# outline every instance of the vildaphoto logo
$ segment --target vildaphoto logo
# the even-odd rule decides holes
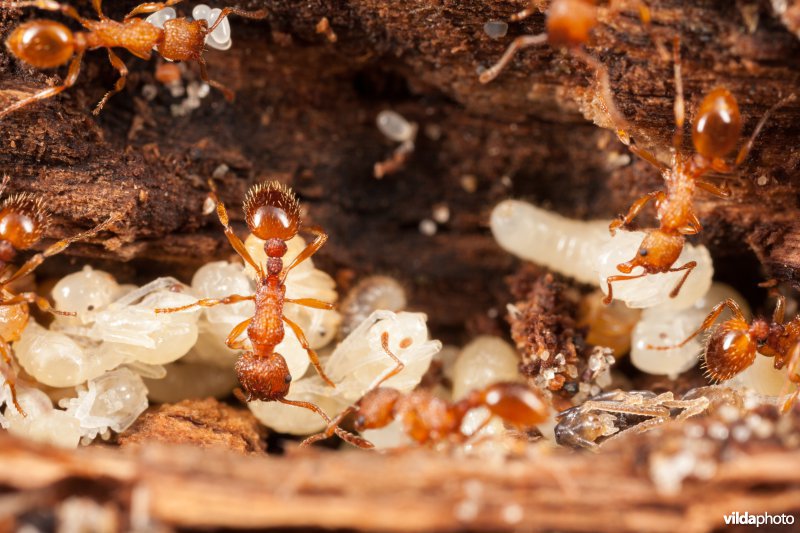
[[[762,525],[792,525],[795,521],[795,516],[788,514],[768,514],[770,513],[753,514],[746,512],[742,513],[738,512],[734,512],[723,516],[726,525],[754,525],[758,527]]]

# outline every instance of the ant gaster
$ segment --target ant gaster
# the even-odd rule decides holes
[[[52,244],[43,251],[32,256],[15,271],[11,274],[12,264],[18,252],[30,249],[40,241],[50,223],[50,216],[44,200],[26,192],[8,196],[0,205],[0,356],[7,367],[4,372],[6,383],[9,387],[14,405],[21,414],[25,414],[17,400],[10,344],[18,340],[26,326],[29,318],[29,304],[36,304],[42,311],[69,316],[75,313],[55,310],[46,299],[33,292],[15,293],[11,285],[30,274],[47,258],[62,252],[74,242],[85,239],[105,229],[111,224],[118,221],[121,217],[113,217],[90,230]],[[9,177],[5,176],[0,184],[0,196],[9,182]]]
[[[326,430],[303,441],[303,446],[331,437],[343,419],[351,413],[355,413],[355,430],[360,431],[385,427],[395,420],[401,421],[405,433],[419,444],[437,443],[450,439],[461,443],[477,433],[482,426],[466,436],[462,431],[462,422],[469,411],[485,406],[493,416],[498,416],[515,427],[525,429],[546,421],[549,415],[549,408],[539,393],[520,383],[497,383],[470,393],[463,399],[452,403],[437,397],[427,390],[420,389],[404,394],[396,389],[382,386],[383,383],[403,370],[404,364],[389,350],[389,335],[385,331],[381,337],[383,350],[396,363],[395,367],[378,381],[354,406],[350,406],[334,418]],[[349,439],[351,443],[365,448],[373,446],[367,440],[360,442]]]
[[[710,329],[727,306],[733,316],[716,327],[707,339],[704,355],[704,366],[708,377],[714,381],[727,381],[752,365],[757,354],[774,358],[774,368],[779,370],[786,367],[788,373],[782,397],[791,383],[798,387],[789,397],[784,405],[784,409],[788,409],[796,400],[800,392],[800,316],[796,316],[788,322],[784,322],[786,304],[785,297],[777,292],[772,292],[777,300],[771,321],[758,317],[748,323],[740,307],[733,299],[729,298],[715,306],[697,330],[675,347],[682,347],[702,332]],[[672,346],[648,346],[649,349],[666,350],[673,348]],[[775,287],[775,280],[759,285],[763,287]]]
[[[7,8],[35,7],[44,10],[60,12],[79,22],[88,32],[75,32],[57,21],[36,19],[23,23],[13,31],[6,41],[6,45],[14,56],[38,69],[50,69],[69,63],[67,76],[61,85],[48,88],[21,100],[0,111],[0,118],[37,101],[52,97],[74,85],[78,77],[83,56],[87,50],[105,48],[111,63],[120,76],[113,89],[105,94],[93,112],[97,115],[110,97],[124,88],[129,70],[111,48],[123,48],[141,59],[148,60],[154,51],[169,61],[193,61],[199,64],[202,79],[222,92],[228,100],[233,100],[233,92],[220,83],[209,79],[203,55],[206,37],[230,14],[256,19],[266,17],[266,10],[251,12],[229,7],[223,9],[214,23],[210,28],[206,20],[191,20],[185,17],[167,20],[162,29],[135,16],[155,12],[182,0],[143,3],[136,7],[119,22],[110,19],[102,13],[102,0],[91,0],[99,20],[84,18],[71,6],[51,0],[35,0],[31,1],[0,2],[0,6]]]
[[[670,165],[661,162],[652,154],[630,143],[630,139],[622,126],[617,126],[618,134],[634,153],[657,168],[665,181],[666,190],[648,193],[634,202],[626,215],[612,222],[608,228],[613,237],[617,229],[627,226],[650,201],[654,201],[659,223],[659,228],[643,230],[647,233],[634,258],[617,266],[617,270],[623,274],[607,277],[607,295],[603,302],[609,304],[613,298],[612,283],[640,278],[650,274],[686,271],[669,295],[674,298],[697,264],[694,260],[673,268],[683,249],[686,236],[699,233],[702,227],[694,211],[693,198],[698,189],[726,199],[731,194],[727,186],[719,186],[703,179],[709,172],[731,174],[745,161],[756,139],[772,112],[794,98],[793,94],[779,101],[764,114],[748,139],[740,149],[733,164],[727,163],[724,158],[735,149],[742,132],[742,120],[736,100],[728,90],[722,87],[715,88],[705,96],[692,123],[692,137],[695,153],[690,155],[683,151],[684,102],[680,66],[679,41],[676,37],[673,42],[673,54],[676,94],[674,108],[676,131],[673,138],[673,155]],[[635,267],[642,267],[642,273],[630,275]]]
[[[284,323],[290,327],[305,350],[320,376],[331,386],[335,386],[323,371],[317,354],[309,345],[300,326],[284,315],[283,310],[286,302],[327,311],[334,308],[332,304],[311,298],[285,299],[285,280],[291,270],[319,250],[327,240],[327,235],[320,227],[304,226],[304,230],[314,235],[315,239],[300,252],[289,265],[284,266],[283,257],[287,251],[286,241],[292,239],[301,229],[299,202],[290,188],[275,180],[252,187],[248,192],[244,202],[244,212],[247,225],[253,234],[264,241],[264,249],[268,258],[265,266],[257,264],[230,225],[226,208],[218,198],[212,182],[210,197],[216,206],[217,214],[232,247],[257,274],[257,289],[254,295],[232,295],[218,299],[206,298],[185,306],[155,309],[156,313],[171,313],[195,307],[210,307],[220,304],[231,304],[244,301],[255,301],[255,315],[235,326],[226,339],[227,346],[235,350],[243,350],[235,366],[246,400],[274,401],[306,408],[316,412],[328,422],[331,421],[319,407],[311,403],[286,399],[292,379],[284,357],[275,351],[276,346],[285,338]],[[246,331],[248,340],[236,340]]]

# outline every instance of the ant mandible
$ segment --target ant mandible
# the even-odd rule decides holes
[[[197,306],[204,307],[248,301],[255,301],[255,315],[235,326],[226,339],[227,346],[235,350],[243,350],[235,366],[246,400],[275,401],[312,410],[329,422],[331,421],[319,407],[311,403],[286,399],[292,379],[284,357],[274,350],[285,337],[284,323],[292,329],[319,374],[328,385],[335,386],[324,372],[316,352],[310,347],[300,326],[284,315],[283,310],[285,302],[328,311],[334,308],[333,304],[311,298],[285,299],[285,280],[291,270],[318,251],[328,239],[327,234],[318,226],[303,226],[303,230],[313,234],[316,238],[300,252],[289,265],[284,266],[283,257],[287,251],[287,241],[293,238],[301,229],[299,202],[290,188],[276,181],[271,181],[254,186],[248,191],[243,205],[246,222],[251,232],[264,241],[264,249],[268,259],[265,266],[257,264],[230,225],[226,208],[217,196],[213,182],[209,182],[211,189],[210,197],[214,202],[219,220],[232,247],[257,274],[257,287],[254,295],[232,295],[218,299],[205,298],[186,306],[156,309],[155,313],[173,313]],[[245,339],[236,340],[246,331],[251,347]]]
[[[209,78],[203,55],[206,37],[230,14],[256,19],[266,18],[266,10],[250,12],[228,7],[223,9],[214,23],[209,28],[207,20],[191,20],[185,17],[167,20],[161,28],[135,16],[143,14],[153,13],[183,0],[143,3],[136,7],[119,22],[110,19],[102,13],[102,0],[91,0],[99,20],[83,18],[73,7],[51,0],[34,0],[32,1],[0,2],[0,7],[11,8],[34,7],[45,10],[60,12],[80,23],[88,32],[75,32],[57,21],[36,19],[23,23],[13,31],[6,41],[6,45],[14,56],[38,69],[50,69],[69,63],[67,76],[61,85],[48,88],[15,103],[0,112],[0,118],[37,101],[52,97],[74,85],[78,77],[83,56],[87,50],[106,48],[110,62],[120,75],[113,89],[106,93],[94,110],[95,115],[99,113],[109,98],[124,89],[129,69],[111,48],[124,48],[140,59],[149,60],[154,50],[165,59],[172,61],[193,61],[199,64],[202,79],[222,92],[228,100],[233,100],[233,92],[220,83]]]
[[[784,411],[793,405],[800,393],[800,316],[796,316],[788,322],[784,322],[786,303],[785,297],[773,290],[771,294],[777,298],[776,304],[771,321],[758,317],[748,323],[741,309],[734,299],[729,298],[715,306],[697,330],[675,347],[682,347],[702,332],[710,329],[727,306],[733,316],[719,325],[708,337],[704,354],[704,365],[708,377],[714,381],[727,381],[752,365],[757,354],[774,358],[773,367],[778,370],[786,367],[788,373],[782,396],[792,383],[798,387],[789,397],[783,407]],[[763,287],[774,287],[777,283],[773,280],[759,285]],[[672,346],[647,347],[651,349],[666,350],[673,348]]]
[[[303,441],[303,447],[330,437],[337,431],[342,420],[351,413],[355,413],[355,430],[360,431],[385,427],[395,420],[400,420],[406,434],[419,444],[438,443],[449,438],[457,442],[462,442],[477,434],[484,425],[467,435],[461,431],[462,422],[469,411],[485,406],[493,416],[498,416],[519,429],[530,428],[547,420],[550,410],[540,394],[523,384],[510,382],[498,383],[473,391],[463,399],[452,403],[435,396],[427,390],[415,390],[405,395],[396,389],[380,385],[403,370],[404,365],[400,359],[390,351],[388,331],[381,334],[381,342],[384,351],[397,365],[378,381],[354,406],[350,406],[334,418],[326,430]],[[351,438],[347,441],[363,448],[373,448],[372,443],[363,439],[359,442]],[[484,423],[488,423],[490,416]]]
[[[676,94],[674,108],[676,129],[673,139],[673,155],[670,165],[661,162],[652,154],[634,145],[621,125],[617,125],[618,134],[632,152],[657,168],[665,181],[666,190],[648,193],[635,201],[625,216],[615,220],[609,226],[610,235],[615,235],[617,229],[628,226],[649,201],[654,201],[660,227],[644,230],[646,234],[634,258],[616,267],[623,275],[608,276],[605,305],[613,300],[612,283],[636,279],[651,274],[686,271],[669,295],[675,298],[697,263],[692,260],[679,267],[673,267],[683,249],[686,236],[699,233],[702,227],[694,211],[693,198],[697,188],[722,198],[730,197],[728,186],[718,186],[701,178],[710,172],[732,174],[746,159],[757,137],[771,114],[778,108],[794,98],[794,93],[781,100],[764,113],[747,141],[740,149],[733,164],[727,163],[724,158],[736,148],[742,131],[742,120],[736,100],[728,90],[722,87],[715,88],[705,96],[692,123],[692,138],[695,154],[686,154],[683,150],[684,101],[680,65],[680,41],[676,37],[673,41],[673,54]],[[642,267],[643,273],[630,275],[635,267]]]
[[[8,275],[18,251],[28,250],[40,241],[50,222],[50,215],[43,200],[29,193],[21,193],[7,197],[0,205],[0,356],[8,369],[5,373],[6,383],[9,387],[14,405],[21,414],[25,414],[18,402],[15,385],[15,377],[12,366],[12,352],[10,344],[19,339],[29,320],[29,304],[34,304],[45,312],[70,316],[76,313],[56,310],[52,308],[48,300],[32,292],[15,293],[11,285],[35,270],[47,258],[62,252],[74,242],[85,239],[105,229],[111,224],[121,219],[119,216],[112,217],[90,230],[57,242],[29,258],[19,269]],[[0,184],[0,196],[4,191],[10,178],[6,175]]]

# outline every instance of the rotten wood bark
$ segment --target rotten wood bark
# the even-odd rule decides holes
[[[324,267],[346,273],[382,272],[398,276],[411,288],[414,306],[428,312],[434,325],[444,333],[462,331],[464,322],[478,323],[489,307],[505,303],[500,276],[513,262],[495,246],[485,227],[490,206],[507,195],[522,196],[573,216],[609,217],[624,210],[635,196],[659,186],[657,173],[629,155],[611,132],[596,127],[586,119],[609,125],[598,107],[593,72],[571,55],[546,47],[524,51],[498,80],[485,86],[477,83],[476,68],[495,62],[514,35],[543,31],[543,14],[509,26],[509,37],[493,41],[481,30],[486,20],[505,19],[525,2],[418,1],[389,4],[378,0],[324,1],[252,1],[234,2],[246,8],[268,7],[270,18],[260,22],[233,20],[235,45],[229,52],[207,52],[212,75],[237,90],[237,101],[230,105],[214,92],[187,116],[172,117],[169,105],[179,103],[160,85],[153,101],[144,97],[152,91],[154,64],[125,56],[132,73],[125,91],[114,97],[98,119],[89,112],[116,76],[101,52],[87,54],[79,84],[64,95],[10,116],[0,124],[0,170],[13,176],[12,190],[28,190],[47,197],[58,222],[48,234],[52,239],[75,233],[117,212],[126,216],[113,230],[113,238],[73,247],[71,254],[130,262],[114,268],[127,277],[179,272],[186,278],[201,262],[231,254],[214,219],[201,213],[207,180],[222,163],[230,168],[218,181],[241,229],[241,215],[236,207],[249,183],[274,176],[295,186],[308,210],[308,220],[322,225],[332,236],[320,257]],[[800,44],[767,2],[652,0],[654,34],[662,40],[681,35],[683,72],[690,113],[702,94],[715,85],[725,85],[738,97],[749,130],[764,111],[781,96],[797,90]],[[736,195],[730,202],[699,196],[699,210],[706,230],[699,239],[712,245],[716,257],[736,262],[736,270],[721,264],[722,278],[749,284],[760,279],[759,263],[781,278],[794,280],[800,264],[797,188],[798,153],[795,144],[800,104],[794,103],[775,114],[733,187]],[[614,12],[605,6],[590,51],[608,67],[617,104],[631,124],[631,133],[641,145],[663,154],[672,132],[672,64],[658,55],[633,6],[619,1]],[[374,127],[375,114],[391,107],[421,125],[415,151],[404,169],[379,181],[372,176],[373,163],[385,159],[394,148]],[[57,79],[29,68],[0,51],[0,92],[9,101]],[[439,203],[449,206],[451,217],[432,238],[421,234],[417,227]],[[35,9],[2,12],[0,33],[4,34]],[[315,28],[324,16],[338,37],[334,44]],[[108,14],[118,17],[135,2],[107,4]]]
[[[94,507],[80,516],[84,519],[111,514],[121,529],[145,530],[311,528],[363,531],[516,531],[671,532],[703,532],[724,526],[723,515],[735,512],[793,514],[800,512],[800,473],[793,466],[800,458],[797,446],[779,447],[762,442],[745,447],[733,441],[701,446],[719,456],[711,474],[701,481],[689,474],[675,492],[652,482],[655,461],[681,451],[669,446],[686,437],[682,427],[673,425],[628,439],[621,445],[596,454],[528,447],[518,456],[462,456],[419,449],[387,454],[351,450],[336,452],[315,450],[295,451],[284,457],[244,456],[236,453],[152,444],[134,449],[117,450],[99,447],[70,451],[39,447],[0,434],[0,486],[0,523],[21,525],[34,517],[63,525],[70,519],[64,509],[76,505],[76,500],[89,499]]]

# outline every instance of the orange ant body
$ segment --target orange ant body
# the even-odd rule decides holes
[[[466,436],[461,429],[464,418],[471,410],[485,406],[490,413],[521,429],[530,428],[547,420],[549,413],[548,406],[539,394],[525,385],[518,383],[497,383],[472,392],[463,399],[452,403],[437,397],[427,390],[415,390],[405,394],[393,388],[380,386],[387,380],[403,370],[404,364],[389,349],[389,334],[385,332],[381,336],[382,346],[386,354],[395,361],[396,366],[376,383],[354,406],[350,406],[334,418],[325,431],[305,439],[303,446],[331,437],[343,419],[351,413],[355,413],[355,430],[360,431],[385,427],[395,420],[400,420],[407,435],[419,444],[428,444],[440,442],[450,439],[457,442],[465,441],[477,433],[482,426]],[[360,443],[351,439],[347,441],[364,448],[372,447],[371,443],[362,438]],[[488,423],[490,416],[484,423]]]
[[[256,263],[230,225],[226,208],[217,196],[212,182],[210,196],[216,206],[216,211],[230,244],[246,263],[254,269],[258,276],[256,293],[252,295],[232,295],[218,299],[203,299],[182,307],[155,309],[156,313],[171,313],[195,307],[210,307],[220,304],[231,304],[248,300],[255,302],[255,315],[233,328],[226,340],[226,345],[235,350],[244,350],[235,366],[246,400],[275,401],[307,408],[317,413],[329,422],[329,418],[314,404],[286,399],[292,379],[284,357],[274,350],[285,337],[284,323],[292,329],[320,376],[333,388],[333,383],[325,374],[316,353],[309,345],[301,328],[282,313],[286,302],[302,306],[329,310],[334,308],[332,304],[311,298],[291,299],[285,298],[285,280],[291,270],[318,251],[328,239],[322,228],[304,225],[304,229],[316,237],[290,264],[284,267],[283,258],[287,251],[286,241],[292,239],[301,229],[299,203],[292,190],[276,180],[251,187],[244,200],[244,212],[248,227],[255,236],[265,241],[264,248],[268,259],[265,266]],[[245,340],[236,340],[245,330],[252,346],[249,350]]]
[[[59,22],[48,20],[33,20],[23,23],[13,31],[6,41],[6,45],[14,56],[38,69],[54,68],[69,63],[67,76],[61,85],[48,88],[15,103],[0,112],[0,118],[37,101],[52,97],[74,85],[78,77],[83,56],[87,50],[106,48],[112,66],[119,72],[120,77],[112,90],[106,93],[93,112],[97,115],[110,97],[123,89],[126,83],[128,68],[111,48],[123,48],[141,59],[148,60],[154,51],[169,61],[193,61],[199,63],[202,79],[222,92],[228,100],[233,100],[233,93],[220,83],[209,79],[203,55],[206,37],[230,14],[257,19],[266,17],[266,10],[248,12],[235,8],[225,7],[210,28],[206,20],[191,20],[185,17],[167,20],[161,28],[135,16],[155,12],[182,0],[143,3],[136,7],[119,22],[110,19],[102,13],[102,0],[91,0],[99,20],[93,20],[81,17],[73,7],[50,0],[34,0],[0,3],[5,8],[35,7],[44,10],[60,12],[80,23],[88,32],[74,32]]]
[[[774,358],[773,367],[778,370],[786,367],[788,375],[785,389],[792,383],[798,387],[791,395],[784,405],[784,410],[794,404],[800,392],[800,315],[787,322],[784,322],[786,304],[784,295],[775,294],[777,301],[771,321],[758,317],[748,323],[741,309],[735,301],[729,298],[715,306],[697,330],[675,347],[682,347],[702,332],[710,329],[726,307],[730,310],[733,316],[719,325],[708,337],[704,357],[704,364],[708,377],[715,381],[727,381],[752,365],[757,354]],[[647,347],[651,349],[667,350],[673,346]],[[768,282],[760,286],[772,287],[774,282]]]
[[[673,152],[671,165],[664,164],[652,154],[631,143],[623,127],[618,126],[618,134],[634,154],[638,155],[659,170],[665,182],[666,190],[648,193],[634,202],[626,215],[612,222],[609,227],[611,235],[615,235],[617,229],[628,226],[649,201],[655,201],[659,228],[643,230],[647,233],[634,258],[617,266],[617,270],[623,274],[607,277],[607,295],[603,302],[609,304],[613,298],[612,283],[640,278],[650,274],[686,271],[669,296],[675,298],[696,265],[695,261],[673,268],[683,249],[686,236],[699,233],[702,227],[694,211],[693,198],[698,188],[721,198],[728,198],[731,192],[726,186],[720,187],[701,178],[710,172],[731,174],[745,161],[756,139],[772,112],[795,96],[791,95],[773,106],[763,115],[746,143],[741,147],[733,164],[729,164],[723,159],[736,148],[742,131],[742,121],[736,100],[726,88],[716,87],[704,97],[692,124],[692,138],[695,154],[687,154],[683,150],[684,101],[680,69],[679,42],[677,38],[673,41],[673,48],[676,94],[674,109],[676,129],[673,139]],[[629,275],[635,267],[642,267],[642,274]]]
[[[94,228],[67,239],[59,241],[33,256],[14,272],[8,275],[18,251],[28,250],[40,241],[50,222],[50,215],[43,201],[27,192],[7,197],[0,205],[0,283],[0,355],[7,368],[5,375],[6,383],[9,387],[14,405],[20,413],[25,415],[17,400],[15,378],[11,364],[11,343],[19,339],[28,322],[29,316],[29,304],[36,304],[42,311],[70,316],[75,313],[54,310],[46,299],[33,292],[14,293],[11,287],[13,283],[32,273],[45,259],[62,252],[71,244],[91,236],[103,230],[112,223],[118,221],[120,217],[112,217]],[[0,195],[4,191],[9,181],[9,177],[5,176],[0,184]]]

